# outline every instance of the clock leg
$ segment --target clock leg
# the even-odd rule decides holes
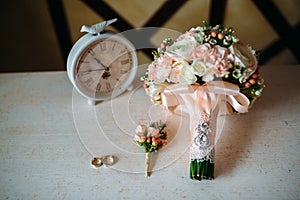
[[[94,106],[96,103],[97,102],[91,99],[88,99],[88,105]]]
[[[134,87],[132,83],[127,89],[127,91],[132,91]]]

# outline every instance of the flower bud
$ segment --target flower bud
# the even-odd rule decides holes
[[[213,45],[217,44],[217,40],[213,39],[210,39],[209,42],[212,46]]]
[[[258,91],[255,91],[255,95],[260,96],[261,95],[261,91],[260,90],[256,90]]]

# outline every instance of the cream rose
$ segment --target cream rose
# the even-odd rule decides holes
[[[140,125],[136,127],[135,131],[137,134],[141,134],[145,133],[146,129],[147,131],[147,126],[145,125]]]
[[[147,89],[147,92],[149,96],[154,97],[159,96],[162,91],[163,91],[168,84],[169,83],[161,83],[159,84],[155,83],[151,83]]]
[[[194,74],[199,75],[197,76],[201,77],[206,73],[207,69],[207,68],[204,62],[203,62],[199,60],[194,60],[191,65],[192,68],[194,72]]]
[[[238,42],[229,47],[229,49],[231,52],[235,57],[235,63],[237,63],[241,66],[249,69],[247,74],[247,78],[256,71],[257,67],[257,60],[255,56],[253,51],[247,46],[240,42]]]
[[[193,69],[189,64],[189,63],[184,60],[177,62],[173,65],[179,69],[180,69],[179,79],[179,83],[186,84],[191,84],[197,81],[197,79],[194,73]]]

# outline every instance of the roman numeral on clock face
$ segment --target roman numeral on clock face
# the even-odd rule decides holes
[[[96,92],[99,92],[101,89],[101,85],[102,84],[98,83],[96,88]]]
[[[79,63],[82,64],[86,64],[91,63],[89,61],[81,60],[79,60]]]
[[[129,63],[129,59],[126,59],[121,61],[121,65],[124,65]]]
[[[114,43],[111,50],[114,50],[116,45],[116,43]]]
[[[95,56],[97,54],[92,50],[94,49],[89,49],[88,52],[90,55]]]
[[[106,49],[106,43],[105,42],[101,42],[100,45],[100,49],[103,51],[107,50]]]
[[[87,85],[91,85],[94,81],[93,78],[90,77],[90,78],[85,81],[85,82]]]
[[[106,82],[106,88],[107,90],[111,90],[111,87],[110,82]]]
[[[120,69],[120,74],[126,74],[128,71],[128,69]]]

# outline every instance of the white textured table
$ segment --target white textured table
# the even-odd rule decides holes
[[[93,144],[89,135],[84,135],[84,128],[88,132],[92,128],[93,120],[108,120],[111,111],[109,102],[98,104],[94,109],[96,117],[86,116],[86,121],[76,122],[76,116],[90,108],[80,103],[80,98],[76,96],[65,72],[0,74],[0,199],[300,199],[300,193],[300,71],[300,66],[266,66],[261,69],[267,86],[262,97],[256,103],[250,112],[244,115],[237,115],[226,117],[226,125],[219,140],[216,152],[216,179],[212,181],[203,181],[199,182],[190,180],[188,176],[188,152],[183,152],[177,159],[153,172],[151,179],[146,179],[142,173],[132,173],[132,167],[142,165],[145,163],[127,163],[122,153],[118,153],[113,146],[110,153],[110,146],[98,141],[96,136]],[[108,168],[93,169],[90,165],[91,158],[98,144],[100,149],[99,154],[116,153],[118,158],[116,165]],[[117,99],[121,105],[124,98],[123,105],[130,115],[138,117],[147,98],[137,95],[137,102],[133,104],[127,101],[125,94]],[[103,132],[114,132],[115,136],[122,134],[122,130],[115,130],[114,126],[104,126],[112,122],[101,122],[105,124],[101,126]],[[159,166],[163,158],[158,157],[155,165]],[[78,109],[71,108],[73,99],[73,106],[79,105]],[[74,102],[74,97],[79,99]]]

